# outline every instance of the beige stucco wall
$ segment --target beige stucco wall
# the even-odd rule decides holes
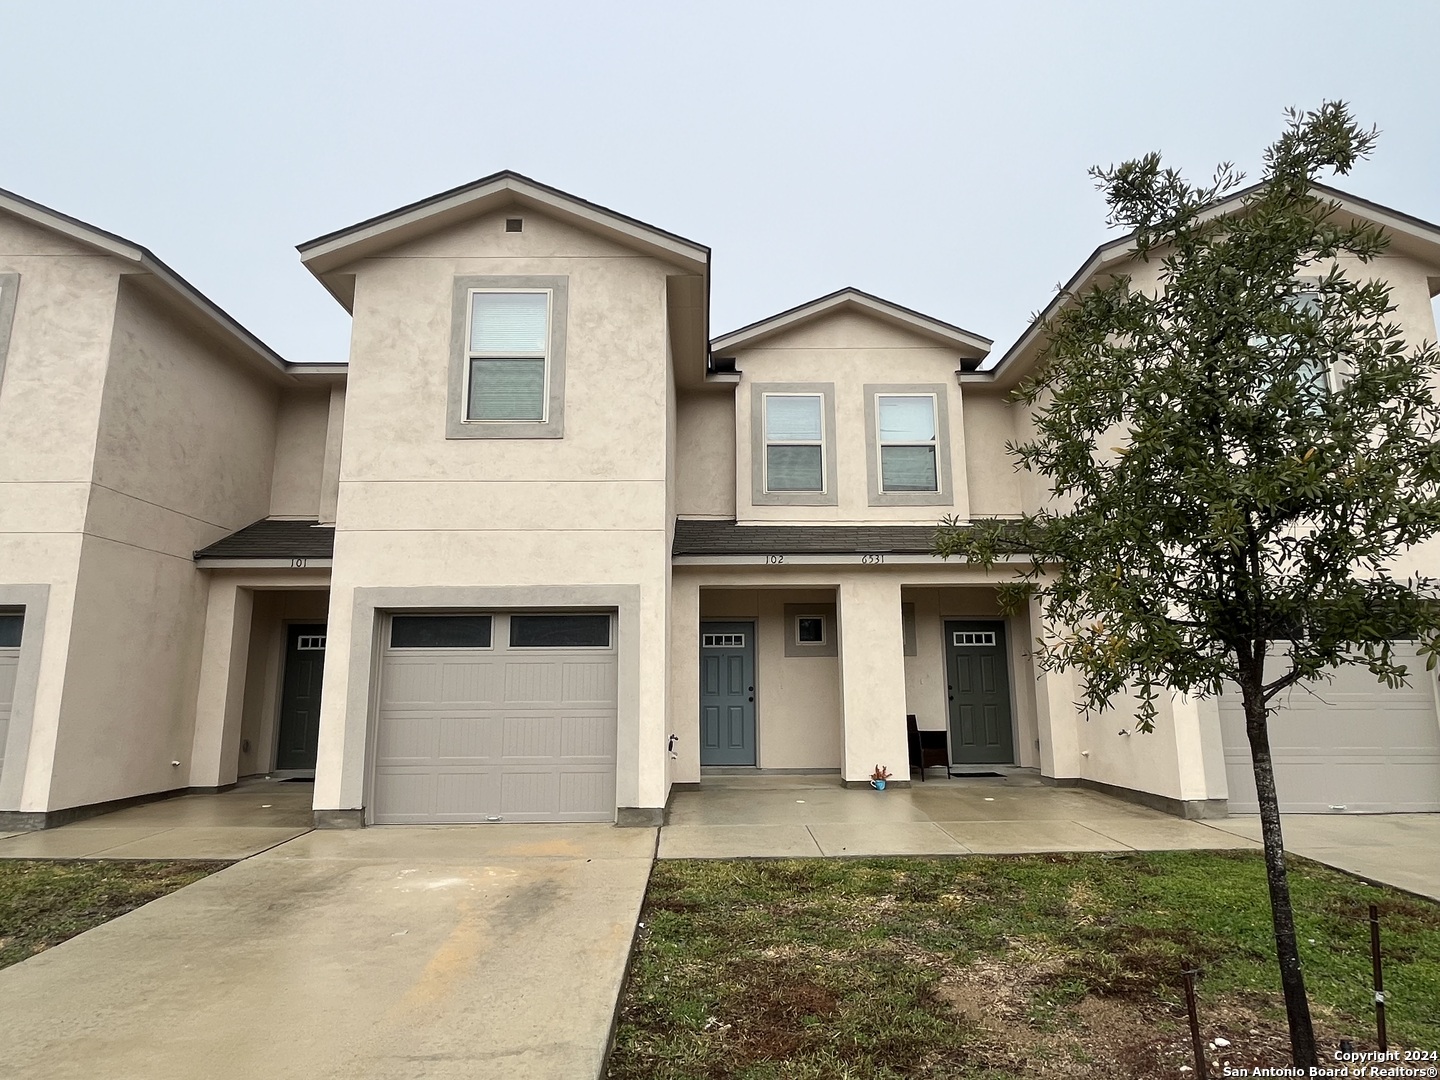
[[[339,481],[336,549],[316,792],[317,809],[353,809],[363,805],[368,704],[351,700],[350,657],[355,589],[381,587],[573,585],[632,585],[640,587],[640,685],[636,721],[638,745],[620,746],[618,806],[659,807],[664,803],[668,630],[669,532],[667,482],[671,441],[670,378],[667,368],[666,264],[527,209],[521,234],[503,231],[508,211],[492,214],[356,264],[356,290]],[[445,432],[454,277],[465,275],[564,275],[569,279],[563,439],[446,439]]]
[[[959,352],[854,310],[840,309],[736,352],[737,367],[742,374],[735,396],[735,480],[740,521],[932,523],[951,513],[964,518],[969,513],[965,421],[956,373],[962,364]],[[835,429],[832,443],[836,459],[837,503],[832,506],[754,505],[752,498],[752,385],[767,383],[834,383]],[[865,384],[943,384],[948,408],[952,505],[869,506]]]
[[[736,517],[736,400],[733,386],[717,390],[682,393],[678,401],[676,456],[676,511],[680,516],[693,517],[732,518]]]
[[[332,394],[329,386],[285,391],[279,398],[275,437],[269,516],[319,519],[326,459]]]
[[[0,809],[34,811],[47,809],[64,685],[99,417],[120,272],[115,261],[81,245],[0,212],[0,273],[19,273],[17,299],[0,390],[0,584],[50,586],[41,657],[33,717],[12,717],[12,725],[28,721],[31,732],[26,760],[6,760],[6,771],[23,770],[20,799]]]
[[[120,290],[97,430],[93,485],[86,517],[69,654],[81,662],[68,664],[54,760],[55,777],[48,797],[51,810],[187,785],[207,593],[205,577],[192,560],[193,551],[265,515],[269,505],[276,402],[274,387],[188,329],[157,303],[125,283]]]
[[[964,420],[964,451],[969,482],[970,516],[974,519],[1017,516],[1023,512],[1026,483],[1013,467],[1014,460],[1004,447],[1016,439],[1016,408],[1007,401],[1003,393],[967,387],[963,392]]]

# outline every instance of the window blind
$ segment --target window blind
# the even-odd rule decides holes
[[[766,488],[770,491],[823,491],[822,454],[820,445],[781,445],[767,446]]]
[[[470,350],[472,354],[505,357],[542,357],[546,354],[547,338],[548,293],[493,293],[477,292],[472,295]]]
[[[802,442],[807,441],[820,442],[822,435],[821,408],[822,399],[818,396],[767,395],[765,409],[766,441]]]
[[[938,491],[936,472],[936,452],[933,446],[899,446],[883,446],[880,451],[883,490],[888,492],[899,491]]]
[[[491,359],[477,358],[471,360],[469,418],[473,420],[542,420],[544,416],[545,364],[544,359]]]
[[[928,396],[881,396],[879,403],[879,437],[881,442],[926,442],[935,440],[934,400]]]

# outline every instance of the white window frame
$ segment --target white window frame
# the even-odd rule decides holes
[[[823,393],[806,391],[764,391],[761,398],[762,493],[769,495],[828,495],[828,463],[826,445],[827,436],[825,398]],[[770,488],[768,470],[769,456],[768,451],[771,446],[818,446],[820,453],[819,469],[821,486],[815,489],[782,489],[774,491]],[[820,427],[819,440],[772,440],[768,433],[768,409],[770,399],[779,397],[796,398],[813,398],[818,404]]]
[[[805,648],[822,647],[828,645],[828,636],[826,632],[826,618],[821,614],[813,614],[796,614],[794,624],[794,642],[797,647]],[[803,640],[800,635],[800,624],[802,620],[814,620],[820,623],[820,637],[816,640]]]
[[[461,403],[462,412],[461,423],[467,425],[525,424],[544,424],[549,422],[550,385],[552,365],[550,356],[554,313],[554,290],[547,288],[471,288],[467,290],[466,312],[464,328],[464,366]],[[539,356],[517,356],[510,354],[476,352],[471,347],[473,339],[474,297],[479,294],[542,294],[546,296],[546,320],[543,338],[545,351]],[[541,359],[543,363],[543,379],[540,417],[536,419],[502,418],[484,419],[472,418],[469,414],[471,403],[471,380],[474,361],[487,359],[508,360],[528,360]]]
[[[745,633],[706,633],[702,634],[702,648],[746,648]]]
[[[876,476],[879,493],[884,494],[942,494],[940,423],[938,395],[932,392],[878,392],[874,395],[876,454]],[[883,449],[892,446],[914,446],[929,447],[934,450],[935,476],[935,487],[931,489],[897,489],[893,491],[885,487],[883,460]],[[885,440],[881,433],[881,404],[887,398],[928,398],[931,404],[933,437],[927,441],[899,440]]]

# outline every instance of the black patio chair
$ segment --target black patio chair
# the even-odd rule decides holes
[[[922,731],[918,729],[916,715],[907,714],[907,732],[909,748],[909,764],[912,771],[919,769],[921,781],[925,781],[925,771],[927,767],[941,766],[945,767],[948,775],[950,766],[946,733],[942,731]]]

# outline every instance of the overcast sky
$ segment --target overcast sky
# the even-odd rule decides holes
[[[1228,158],[1255,175],[1262,147],[1280,131],[1283,108],[1340,97],[1383,132],[1377,153],[1340,186],[1423,218],[1440,222],[1440,135],[1434,79],[1440,5],[1432,3],[1011,3],[571,2],[285,2],[0,0],[0,71],[5,89],[0,185],[147,246],[291,361],[345,359],[349,319],[299,264],[295,244],[506,167],[713,247],[713,329],[717,334],[850,284],[1009,344],[1105,234],[1102,203],[1085,170],[1155,150],[1199,178]]]

